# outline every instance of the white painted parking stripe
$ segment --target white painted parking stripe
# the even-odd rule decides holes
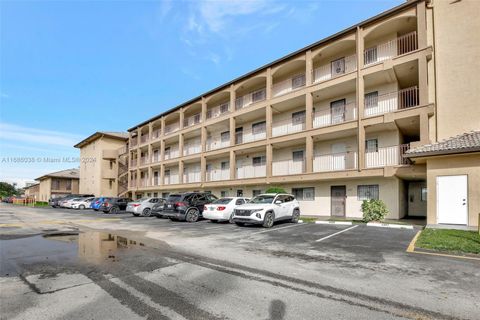
[[[316,242],[320,242],[324,240],[328,239],[332,237],[355,228],[359,226],[357,225],[350,227],[346,229],[340,231],[330,235],[317,240],[316,241]]]
[[[252,233],[253,235],[258,234],[269,232],[280,230],[293,227],[297,226],[308,225],[306,224],[300,223],[302,224],[296,224],[283,227],[268,229],[263,231]]]

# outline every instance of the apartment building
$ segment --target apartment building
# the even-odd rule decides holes
[[[38,196],[35,201],[40,201],[45,202],[52,198],[60,197],[71,194],[79,194],[79,169],[75,168],[69,169],[60,171],[47,174],[35,179],[35,180],[39,182],[38,187]]]
[[[388,218],[400,219],[406,216],[428,216],[429,223],[437,223],[436,209],[426,209],[432,201],[434,185],[427,181],[428,163],[411,160],[407,152],[452,136],[480,128],[480,111],[476,104],[479,98],[478,81],[479,43],[468,36],[478,23],[478,2],[465,0],[460,2],[412,0],[251,72],[129,129],[128,149],[122,159],[129,169],[119,175],[119,179],[128,183],[128,189],[123,193],[135,198],[143,196],[165,196],[171,192],[195,190],[210,191],[219,196],[255,196],[271,186],[280,186],[296,195],[300,202],[303,214],[359,218],[361,202],[366,199],[382,199],[390,211]],[[477,68],[473,80],[469,69],[468,76],[452,78],[447,69]],[[468,225],[479,224],[473,213]],[[472,56],[461,58],[463,47]],[[467,88],[469,97],[458,94]],[[472,62],[469,66],[463,65],[463,58]],[[456,37],[454,48],[448,41]],[[457,24],[452,30],[447,29],[450,24]]]
[[[81,194],[93,194],[96,196],[116,196],[126,190],[126,184],[121,183],[118,178],[119,174],[126,172],[126,167],[123,163],[119,161],[119,154],[124,154],[126,151],[126,142],[128,139],[128,133],[122,132],[96,132],[74,146],[80,149],[80,181],[79,190]]]
[[[24,189],[23,187],[25,197],[30,198],[36,199],[40,199],[40,184],[38,183],[28,183]]]

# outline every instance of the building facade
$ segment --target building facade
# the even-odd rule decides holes
[[[71,194],[79,194],[79,169],[73,168],[74,169],[69,169],[51,173],[42,176],[34,180],[39,181],[38,188],[38,197],[36,201],[48,202],[50,198],[54,198],[63,196]]]
[[[437,36],[436,28],[443,31],[450,24],[461,24],[448,34],[478,25],[478,3],[466,0],[455,3],[440,1],[410,1],[260,68],[129,129],[128,149],[119,157],[128,166],[118,179],[129,185],[123,193],[135,198],[143,196],[164,196],[171,192],[195,190],[211,191],[219,196],[253,196],[264,191],[270,186],[280,186],[293,193],[300,201],[303,214],[361,218],[360,206],[364,199],[383,199],[390,212],[388,218],[398,219],[407,216],[426,216],[429,191],[427,187],[427,164],[415,163],[406,155],[407,151],[436,141],[441,137],[456,134],[466,126],[472,129],[480,123],[479,109],[472,104],[478,97],[478,89],[468,91],[474,96],[465,97],[452,92],[439,94],[439,85],[443,91],[479,83],[467,76],[459,82],[440,69],[454,61],[462,70],[468,68],[458,61],[458,49],[468,45],[469,60],[478,68],[479,44],[467,39],[454,48],[448,45],[449,35]],[[470,116],[460,122],[451,103],[463,108],[463,99]],[[467,31],[458,37],[469,37]]]
[[[124,168],[119,168],[118,155],[126,152],[126,142],[129,134],[121,132],[97,132],[75,145],[75,147],[80,149],[80,179],[79,190],[81,194],[93,194],[98,197],[103,196],[116,196],[120,193],[125,190],[126,186],[119,185],[118,174]]]

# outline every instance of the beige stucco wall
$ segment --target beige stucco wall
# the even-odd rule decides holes
[[[427,159],[427,181],[428,195],[427,224],[437,224],[436,193],[436,176],[457,175],[468,175],[468,211],[469,217],[468,222],[469,226],[478,226],[478,215],[480,211],[480,153],[468,155],[450,156],[436,157]]]
[[[40,199],[42,201],[48,201],[51,195],[51,179],[49,178],[47,178],[40,181],[40,191],[39,189]]]
[[[437,125],[438,141],[447,138],[476,129],[480,129],[480,110],[479,106],[480,96],[480,83],[479,79],[480,71],[480,40],[478,34],[480,27],[480,4],[478,0],[463,0],[458,2],[441,0],[433,0],[435,44],[436,75],[437,115],[438,120]]]

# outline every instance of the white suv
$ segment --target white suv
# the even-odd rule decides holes
[[[244,225],[245,223],[260,224],[267,228],[272,227],[275,221],[284,220],[290,220],[294,223],[298,222],[300,214],[299,203],[292,194],[262,194],[255,197],[246,204],[238,206],[234,209],[233,221],[238,225]]]

